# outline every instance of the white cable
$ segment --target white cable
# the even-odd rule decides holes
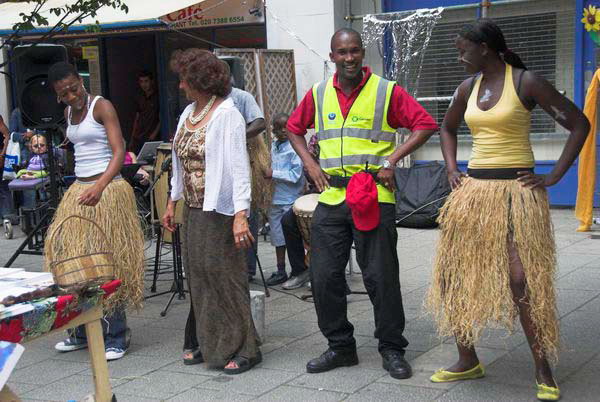
[[[300,36],[290,29],[285,26],[282,22],[281,19],[274,14],[266,4],[265,9],[270,16],[276,24],[293,38],[300,43],[311,52],[321,59],[324,62],[325,68],[324,76],[326,76],[329,70],[329,65],[327,64],[332,62],[326,58],[325,58],[303,40]]]
[[[425,204],[418,208],[414,210],[410,213],[406,215],[401,218],[396,220],[396,223],[398,223],[404,220],[420,210],[432,204],[440,201],[448,197],[449,196],[444,196],[442,197]]]

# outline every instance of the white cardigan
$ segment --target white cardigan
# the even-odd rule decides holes
[[[240,211],[249,210],[251,198],[250,169],[249,160],[246,145],[246,124],[241,114],[235,107],[231,98],[227,98],[215,109],[207,127],[205,147],[205,191],[202,211],[215,211],[221,214],[231,216]],[[172,157],[171,200],[176,201],[183,198],[183,171],[174,146],[173,145]],[[175,138],[172,143],[175,144],[181,127],[195,107],[195,102],[186,107],[180,117]]]

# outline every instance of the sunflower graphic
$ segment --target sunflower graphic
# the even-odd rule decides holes
[[[590,5],[583,10],[583,17],[580,21],[585,24],[585,28],[588,32],[595,31],[593,32],[600,31],[600,16],[598,12],[599,11],[594,5]]]

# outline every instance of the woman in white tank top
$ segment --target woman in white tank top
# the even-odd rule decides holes
[[[74,145],[76,182],[71,185],[63,197],[55,214],[49,233],[56,229],[56,224],[73,215],[78,215],[96,222],[106,234],[107,239],[88,222],[78,219],[71,219],[63,225],[62,236],[57,236],[52,248],[64,258],[74,257],[107,249],[113,253],[115,262],[115,277],[121,281],[120,289],[105,302],[106,322],[104,333],[107,360],[118,359],[124,355],[129,343],[125,312],[126,306],[141,307],[143,296],[143,238],[132,188],[119,174],[125,155],[124,143],[117,114],[111,102],[99,96],[95,97],[87,93],[83,85],[83,81],[73,66],[64,62],[53,64],[49,72],[49,80],[57,94],[57,100],[66,104],[67,136]],[[80,349],[87,346],[85,331],[80,327],[70,333],[70,337],[54,346],[58,350],[64,352]]]

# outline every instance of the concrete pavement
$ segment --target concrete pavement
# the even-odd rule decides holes
[[[433,371],[456,361],[456,350],[452,339],[438,339],[433,321],[422,312],[423,297],[427,289],[438,230],[399,229],[398,247],[401,269],[400,275],[407,320],[406,336],[410,342],[406,355],[413,366],[414,376],[407,380],[394,380],[382,369],[375,339],[372,308],[366,295],[349,295],[349,317],[355,327],[360,365],[320,374],[306,374],[305,363],[327,349],[326,341],[319,332],[313,304],[274,291],[266,306],[267,337],[263,348],[263,363],[251,371],[238,376],[227,376],[201,365],[185,366],[181,360],[183,334],[189,302],[176,300],[166,317],[159,316],[168,296],[149,299],[142,311],[129,313],[129,324],[132,330],[131,348],[123,359],[109,363],[111,381],[118,401],[202,401],[206,400],[313,401],[378,401],[399,400],[422,401],[536,401],[533,364],[525,337],[520,330],[511,335],[504,330],[489,329],[479,345],[479,355],[487,370],[487,376],[479,380],[461,383],[435,384],[427,380]],[[600,324],[600,239],[589,239],[589,234],[574,232],[577,225],[571,210],[553,210],[552,215],[555,226],[559,266],[557,284],[563,348],[555,375],[561,387],[564,401],[599,401],[600,345],[597,334]],[[29,343],[8,384],[25,400],[63,401],[82,398],[92,392],[92,379],[86,350],[62,354],[54,351],[53,345],[63,337],[53,336]],[[275,270],[275,250],[261,239],[258,253],[266,271]],[[14,240],[0,239],[0,262],[6,262],[23,237],[18,230]],[[13,266],[39,271],[42,257],[20,256]],[[352,290],[364,290],[359,272],[347,277]],[[168,290],[171,283],[169,273],[160,276],[159,290]],[[153,245],[149,244],[147,254],[153,256]],[[293,292],[298,295],[307,291]]]

